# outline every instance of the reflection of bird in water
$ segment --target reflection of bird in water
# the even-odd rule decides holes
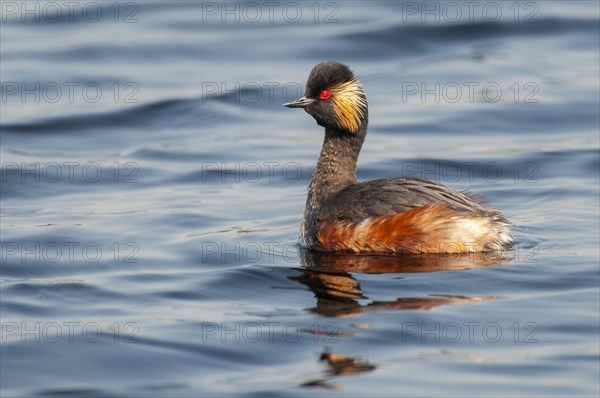
[[[327,363],[326,377],[306,382],[301,384],[302,387],[318,387],[334,389],[339,389],[344,387],[340,384],[328,382],[328,378],[339,376],[348,376],[373,371],[377,367],[362,358],[332,353],[327,350],[320,355],[320,361]]]
[[[496,297],[482,296],[432,295],[425,297],[405,297],[390,301],[376,301],[361,305],[360,300],[369,298],[363,294],[360,282],[349,272],[365,273],[400,273],[431,272],[452,269],[459,269],[502,264],[507,259],[491,261],[483,253],[440,255],[367,256],[355,255],[343,255],[305,250],[301,250],[301,261],[304,267],[297,269],[302,274],[288,278],[307,286],[315,294],[317,305],[307,311],[327,316],[346,317],[356,316],[369,311],[388,309],[403,310],[427,310],[440,305],[461,304],[483,301],[494,300]]]
[[[325,362],[329,365],[328,375],[332,376],[343,375],[349,375],[366,372],[374,370],[377,367],[358,357],[354,357],[326,352],[321,354],[320,360]]]
[[[497,299],[495,297],[483,296],[432,295],[425,297],[404,297],[389,301],[375,301],[364,304],[360,302],[369,298],[363,293],[360,283],[351,273],[363,274],[368,273],[413,273],[463,269],[506,264],[510,258],[495,253],[493,257],[486,253],[409,255],[392,256],[388,255],[347,255],[318,252],[302,248],[299,253],[303,268],[296,268],[301,274],[288,277],[306,286],[314,293],[317,301],[316,306],[307,311],[330,317],[351,317],[375,310],[428,310],[439,305],[464,304]],[[343,384],[331,382],[331,377],[353,375],[373,371],[377,366],[358,357],[337,354],[326,351],[320,355],[320,360],[327,364],[327,369],[321,377],[302,383],[302,387],[337,389],[343,388]],[[354,337],[356,333],[337,331],[320,330],[315,332],[325,333],[330,336]],[[355,328],[360,329],[371,325],[357,324]]]
[[[351,272],[372,274],[381,273],[412,273],[457,270],[507,264],[511,257],[511,252],[493,252],[440,254],[398,254],[394,255],[372,254],[343,254],[318,252],[300,248],[300,258],[303,265],[306,269],[321,268],[329,270],[338,270]]]
[[[297,276],[289,276],[290,279],[308,286],[314,293],[317,299],[317,307],[308,310],[308,311],[327,316],[353,316],[361,312],[362,305],[356,300],[367,298],[362,294],[359,282],[348,273],[343,271],[318,269],[296,269],[302,273]]]

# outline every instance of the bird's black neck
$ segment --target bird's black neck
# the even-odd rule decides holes
[[[323,203],[345,188],[356,183],[356,167],[359,154],[366,135],[368,121],[366,116],[357,132],[353,133],[330,127],[325,127],[325,136],[323,146],[315,168],[309,190],[309,195],[307,203],[307,207],[316,208],[320,207]]]

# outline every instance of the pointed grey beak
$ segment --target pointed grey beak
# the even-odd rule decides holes
[[[308,98],[304,96],[295,101],[283,104],[283,106],[291,108],[304,108],[309,105],[316,101],[313,99]]]

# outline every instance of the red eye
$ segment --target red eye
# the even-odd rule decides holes
[[[328,90],[324,90],[320,93],[319,97],[324,100],[328,99],[330,96],[331,95],[329,91]]]

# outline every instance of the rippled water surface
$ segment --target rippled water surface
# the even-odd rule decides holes
[[[349,2],[276,3],[112,2],[30,2],[27,13],[21,2],[3,2],[1,32],[1,217],[1,396],[599,396],[599,9],[596,1],[472,2]],[[369,100],[370,130],[360,158],[358,176],[362,180],[399,175],[422,177],[479,194],[514,222],[515,251],[485,256],[333,256],[301,251],[296,243],[310,174],[322,141],[322,131],[306,113],[281,107],[282,103],[299,97],[312,65],[331,58],[349,64],[360,78]]]

